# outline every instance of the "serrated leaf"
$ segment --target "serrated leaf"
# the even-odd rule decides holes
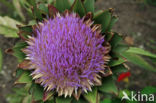
[[[72,7],[72,10],[77,13],[82,17],[85,15],[85,9],[83,5],[81,0],[75,0],[75,1]]]
[[[124,52],[125,53],[121,53],[122,56],[126,58],[126,59],[132,63],[137,65],[147,70],[150,70],[156,72],[156,69],[155,69],[147,62],[140,56],[136,55],[136,54]]]
[[[1,17],[0,15],[0,34],[2,34],[6,37],[12,37],[17,38],[18,37],[17,32],[18,32],[18,28],[16,27],[17,23],[18,25],[22,25],[23,24],[11,18],[6,16],[5,17]]]
[[[155,94],[156,92],[156,87],[148,86],[144,88],[141,92],[143,94]]]
[[[28,45],[24,42],[20,42],[16,44],[13,48],[13,55],[17,57],[18,61],[18,62],[22,62],[26,56],[21,50],[21,49],[26,47]]]
[[[84,6],[86,10],[86,12],[90,12],[94,13],[94,6],[95,0],[85,0],[84,2]]]
[[[2,50],[0,48],[0,73],[2,69],[3,56],[2,55]]]
[[[88,102],[89,100],[89,103],[97,103],[98,99],[97,101],[98,97],[97,99],[97,88],[96,87],[94,88],[93,89],[90,93],[89,91],[88,93],[83,95]]]
[[[71,97],[69,98],[70,97],[63,98],[65,97],[56,97],[56,103],[71,103],[72,99]]]
[[[125,52],[131,53],[143,55],[148,56],[154,58],[156,58],[156,54],[153,54],[140,48],[132,47],[131,47]]]
[[[115,84],[115,82],[112,77],[113,76],[111,76],[103,78],[102,84],[103,85],[98,88],[98,89],[103,92],[108,93],[113,93],[117,94],[118,92],[118,90]]]
[[[15,81],[15,85],[16,84],[20,83],[19,84],[27,83],[31,83],[32,81],[32,79],[29,72],[27,71],[26,71]]]
[[[110,14],[109,10],[105,10],[107,11],[101,11],[95,14],[94,19],[95,23],[98,24],[102,24],[102,32],[106,32],[107,31],[111,21],[111,12]]]
[[[56,0],[56,7],[60,12],[64,12],[63,11],[70,8],[70,5],[68,0]]]

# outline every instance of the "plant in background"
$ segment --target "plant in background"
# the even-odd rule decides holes
[[[116,81],[119,74],[128,70],[125,63],[127,60],[133,63],[150,70],[155,71],[155,69],[138,55],[137,54],[148,56],[152,58],[156,58],[156,55],[138,48],[133,47],[129,47],[124,41],[122,36],[117,33],[112,31],[111,29],[114,24],[117,20],[117,17],[113,15],[113,9],[106,10],[102,10],[94,13],[94,0],[59,0],[53,1],[50,5],[45,2],[40,2],[33,0],[31,0],[26,3],[31,6],[34,19],[27,25],[18,25],[19,32],[18,33],[19,36],[23,41],[16,44],[12,49],[8,49],[7,52],[12,52],[18,59],[19,63],[18,68],[16,71],[16,77],[18,78],[14,84],[25,84],[25,90],[20,90],[28,93],[21,94],[18,100],[12,101],[12,95],[8,100],[12,103],[20,103],[24,101],[24,103],[28,103],[32,102],[43,103],[43,102],[50,103],[86,103],[87,101],[90,103],[99,103],[100,101],[106,94],[111,93],[118,95],[118,89],[115,84],[115,80]],[[27,9],[28,11],[31,9]]]
[[[151,5],[156,6],[156,1],[154,0],[144,0],[145,4],[147,4]]]

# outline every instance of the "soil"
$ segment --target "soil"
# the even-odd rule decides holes
[[[119,16],[119,20],[116,24],[113,29],[113,31],[116,31],[131,38],[133,38],[135,46],[143,48],[152,52],[152,53],[156,53],[156,7],[145,5],[142,0],[97,0],[96,5],[96,10],[103,9],[114,8],[114,14]],[[14,72],[17,66],[17,62],[16,58],[12,56],[5,53],[4,52],[7,48],[11,48],[18,41],[20,41],[18,39],[6,38],[5,37],[0,35],[0,48],[2,49],[3,53],[3,67],[1,72],[0,73],[0,103],[7,103],[7,101],[5,97],[10,93],[14,85],[13,84],[15,77],[13,76],[13,72]],[[130,85],[128,86],[130,90],[140,90],[146,86],[156,86],[156,78],[155,73],[148,71],[138,67],[131,64],[128,65],[131,67],[131,71],[132,75],[130,78]],[[126,87],[122,85],[125,83],[119,83],[120,88],[124,88]],[[2,10],[2,7],[0,11],[3,11],[4,7]]]

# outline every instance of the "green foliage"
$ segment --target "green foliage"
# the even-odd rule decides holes
[[[12,37],[17,38],[18,37],[17,32],[18,32],[18,28],[16,27],[17,23],[18,25],[22,25],[23,24],[7,16],[3,17],[0,16],[0,34],[2,34],[6,37]]]
[[[99,11],[96,13],[95,14],[94,19],[96,24],[102,24],[102,32],[105,32],[109,30],[107,29],[111,27],[109,27],[111,20],[111,14],[109,10],[105,10],[107,11]]]
[[[1,47],[0,50],[0,73],[2,69],[3,57]]]
[[[75,0],[74,4],[72,8],[72,10],[78,13],[81,17],[85,15],[85,9],[81,1],[82,0]]]
[[[97,99],[98,95],[97,88],[95,86],[92,91],[86,94],[84,94],[84,98],[85,97],[88,102],[89,100],[89,103],[97,103],[98,101],[98,97]]]
[[[156,58],[156,54],[153,54],[140,48],[132,47],[131,47],[125,52],[132,53],[142,55],[144,55],[152,58]]]
[[[41,85],[35,84],[34,83],[31,89],[32,89],[32,94],[34,98],[35,101],[38,101],[43,99],[43,88],[41,87],[39,86]]]
[[[141,92],[143,94],[155,94],[156,92],[156,87],[148,86],[144,88]]]
[[[122,53],[121,55],[126,58],[126,59],[132,63],[137,65],[147,70],[150,70],[156,72],[156,69],[155,69],[147,62],[140,56],[132,53],[130,53],[124,52],[126,53]]]
[[[68,0],[56,0],[56,8],[60,11],[62,12],[67,9],[70,9],[70,5]]]
[[[103,92],[106,93],[113,93],[117,94],[118,92],[118,90],[115,84],[115,82],[112,77],[113,76],[111,76],[103,78],[102,84],[103,85],[98,88],[98,89]]]
[[[15,82],[15,84],[20,84],[27,83],[31,83],[32,82],[32,78],[30,76],[30,72],[26,71],[24,73],[23,72],[21,76],[20,74],[20,76]]]
[[[7,99],[9,103],[31,103],[32,97],[24,88],[13,88],[13,90],[14,94],[11,94],[7,96]]]
[[[16,11],[22,20],[23,21],[25,21],[26,20],[24,15],[22,11],[21,5],[20,4],[20,0],[12,0],[14,6]]]
[[[122,64],[119,65],[114,67],[112,67],[112,72],[115,74],[119,74],[127,71],[127,68]]]
[[[112,103],[111,100],[112,99],[105,99],[100,102],[101,103]]]
[[[86,8],[86,12],[90,12],[94,13],[94,6],[95,0],[84,0],[84,7]]]
[[[73,98],[69,98],[67,97],[68,98],[61,97],[56,97],[56,103],[71,103],[72,99]]]
[[[156,0],[144,0],[145,3],[151,5],[156,6]]]
[[[25,42],[20,42],[16,44],[13,49],[13,55],[17,57],[18,61],[18,62],[22,62],[26,56],[25,55],[21,50],[22,49],[26,47],[27,45],[27,43]]]

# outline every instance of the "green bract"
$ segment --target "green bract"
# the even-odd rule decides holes
[[[85,17],[83,16],[88,15],[94,22],[94,24],[100,24],[102,29],[102,33],[105,37],[106,41],[111,45],[111,50],[109,54],[111,57],[111,59],[108,64],[108,71],[106,71],[107,77],[103,77],[102,80],[102,84],[101,86],[97,86],[92,88],[92,92],[84,93],[83,93],[77,101],[73,96],[71,97],[64,98],[63,96],[59,98],[55,92],[45,92],[42,87],[41,87],[33,81],[29,71],[25,70],[27,68],[23,68],[28,64],[24,61],[25,59],[25,55],[22,51],[22,49],[29,45],[25,42],[21,42],[16,44],[13,49],[13,53],[17,58],[20,63],[16,72],[16,77],[18,78],[15,83],[16,84],[26,84],[24,90],[20,89],[21,94],[18,93],[17,95],[20,95],[20,99],[12,101],[9,102],[12,103],[21,103],[22,101],[26,101],[23,103],[31,103],[31,101],[39,103],[87,103],[87,101],[90,103],[99,103],[101,97],[102,99],[105,94],[113,94],[118,95],[118,89],[115,84],[116,81],[119,74],[128,70],[125,65],[125,61],[129,61],[144,68],[154,71],[156,71],[153,67],[144,60],[137,54],[148,56],[152,58],[156,58],[156,55],[143,50],[139,48],[131,47],[128,46],[124,41],[122,36],[117,33],[112,31],[112,27],[118,19],[117,17],[113,15],[113,10],[111,9],[107,10],[103,10],[95,12],[94,9],[94,0],[59,0],[53,1],[55,0],[49,0],[48,2],[44,1],[36,0],[30,0],[26,1],[21,3],[26,9],[29,13],[29,14],[33,16],[32,21],[30,21],[28,25],[22,26],[18,26],[19,31],[18,33],[20,38],[24,40],[28,38],[32,33],[34,28],[37,23],[43,20],[47,17],[49,17],[53,18],[53,17],[58,9],[60,13],[62,13],[66,10],[70,10],[69,11],[78,13],[81,17]],[[14,28],[13,27],[12,32],[15,33],[18,29]],[[21,18],[23,18],[23,14],[20,14]],[[4,27],[10,26],[8,25],[4,25]],[[12,31],[7,31],[9,33]],[[16,36],[18,35],[14,35],[12,36]],[[19,90],[15,90],[16,92]],[[106,100],[104,101],[108,101],[110,100]]]

